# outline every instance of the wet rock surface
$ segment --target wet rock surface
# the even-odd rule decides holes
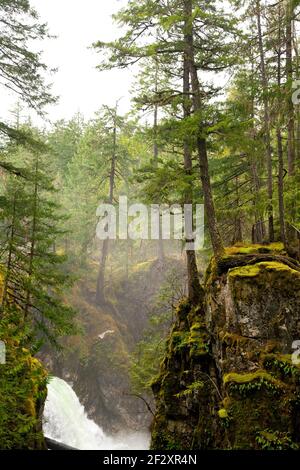
[[[262,260],[258,251],[255,262],[256,249],[253,248],[252,261],[248,266],[249,256],[241,252],[228,253],[226,261],[220,259],[220,264],[213,260],[208,268],[205,287],[206,297],[203,305],[194,307],[184,300],[178,309],[176,322],[168,340],[167,349],[160,376],[153,382],[153,391],[156,399],[157,411],[152,427],[152,449],[297,449],[300,443],[300,367],[292,362],[292,343],[300,338],[300,267],[282,254],[268,254],[267,260]],[[245,255],[245,263],[240,262]]]

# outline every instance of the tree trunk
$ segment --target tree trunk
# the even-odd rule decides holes
[[[300,164],[300,106],[299,104],[295,104],[295,116],[296,120],[295,129],[296,136],[295,147],[295,167],[298,167]],[[295,37],[293,43],[294,41],[295,61],[295,77],[299,77],[300,68],[299,51],[299,47],[298,42],[296,37]],[[295,21],[293,21],[293,24],[295,24]],[[295,27],[294,25],[294,29],[295,31]]]
[[[265,55],[263,41],[261,22],[261,7],[260,0],[256,0],[256,7],[259,46],[261,71],[261,82],[263,94],[264,114],[265,135],[266,155],[268,182],[268,197],[269,201],[268,206],[269,238],[270,243],[274,241],[274,228],[273,205],[273,185],[272,162],[271,133],[270,111],[269,107],[268,88],[268,81],[265,63]]]
[[[252,179],[254,190],[254,197],[253,201],[254,209],[254,215],[255,223],[252,228],[252,243],[262,243],[265,237],[266,230],[265,229],[264,215],[260,207],[260,203],[261,193],[262,186],[257,166],[257,155],[250,153],[249,159],[250,177]],[[250,133],[250,138],[255,139],[256,135],[256,130],[254,122],[255,118],[255,96],[254,85],[251,88],[251,115],[252,125]],[[256,75],[256,66],[254,60],[254,55],[251,47],[251,77],[253,82]]]
[[[100,260],[97,280],[96,293],[96,303],[101,306],[106,303],[105,294],[105,275],[107,258],[109,253],[109,239],[103,240]],[[109,190],[109,203],[113,205],[114,197],[115,180],[116,172],[117,148],[117,106],[116,106],[114,115],[113,140],[113,148],[111,162],[111,168],[109,178],[110,185]]]
[[[285,213],[284,194],[284,161],[283,154],[282,137],[280,128],[278,126],[277,131],[277,136],[278,158],[279,163],[278,166],[278,191],[279,209],[279,213],[280,229],[281,239],[286,249],[288,248],[288,245],[286,233]]]
[[[156,169],[158,165],[159,150],[158,143],[158,105],[159,104],[155,103],[154,110],[154,121],[153,130],[154,136],[153,151],[154,163]],[[165,260],[164,247],[162,235],[161,213],[159,214],[159,229],[158,252],[158,258],[159,262],[163,265]],[[158,92],[158,71],[159,73],[158,65],[158,61],[156,56],[155,61],[155,94],[159,93]]]
[[[195,304],[199,302],[203,296],[203,291],[200,285],[195,250],[187,250],[186,253],[187,266],[188,282],[188,297],[191,302]],[[191,114],[190,89],[189,63],[188,54],[187,39],[185,42],[185,49],[183,63],[183,111],[184,119],[187,119]],[[189,138],[186,134],[184,141],[184,167],[186,175],[191,175],[192,171],[192,156],[191,143]],[[189,187],[185,193],[185,204],[192,204],[193,200],[192,182]],[[185,230],[187,233],[186,227]]]
[[[159,153],[158,144],[158,105],[159,104],[155,103],[154,108],[154,125],[153,130],[154,136],[153,151],[154,161],[156,165],[157,163]],[[158,61],[156,56],[155,58],[155,95],[157,95],[158,91]]]
[[[233,245],[237,243],[239,243],[243,242],[242,218],[241,216],[240,207],[240,203],[239,182],[239,178],[237,177],[235,178],[236,194],[236,208],[237,212],[235,216],[234,229]]]
[[[297,119],[296,138],[296,143],[297,141],[295,160],[296,158],[297,166],[300,166],[300,105],[297,105],[296,111],[297,113]]]
[[[286,229],[285,214],[284,191],[284,160],[282,140],[282,136],[280,126],[281,122],[280,103],[278,103],[279,114],[276,132],[277,138],[278,164],[278,191],[279,213],[280,230],[281,240],[284,244],[285,248],[288,249],[288,245]],[[278,45],[277,68],[277,76],[278,94],[280,97],[281,83],[281,18],[281,9],[279,4],[278,17]]]
[[[38,157],[36,157],[35,170],[35,175],[33,201],[33,207],[32,222],[31,233],[30,248],[29,259],[28,274],[28,278],[29,284],[33,273],[33,264],[35,252],[36,239],[37,219],[37,214],[38,192]],[[25,321],[28,316],[31,296],[30,285],[29,285],[26,293],[26,297],[24,313],[24,319]]]
[[[212,192],[209,170],[206,139],[203,135],[202,123],[199,122],[199,131],[197,139],[197,146],[201,180],[204,197],[204,203],[206,216],[212,245],[214,254],[216,258],[220,258],[224,253],[224,247],[222,238],[220,234],[217,222],[215,209]],[[200,86],[194,55],[194,40],[193,19],[192,0],[184,0],[185,12],[185,43],[186,43],[190,74],[191,78],[191,84],[194,112],[199,115],[199,121],[200,119],[200,113],[202,109],[201,94]]]
[[[293,27],[292,29],[293,21],[293,0],[287,0],[286,9],[286,71],[287,93],[287,107],[288,129],[288,172],[290,176],[294,176],[295,172],[295,133],[294,110],[294,106],[292,100],[293,72]]]
[[[114,191],[115,183],[116,163],[116,158],[117,138],[117,121],[116,123],[117,116],[115,115],[114,123],[113,136],[113,152],[111,162],[110,183],[110,188],[109,203],[112,204],[114,200]]]
[[[107,239],[103,241],[101,253],[101,256],[98,273],[97,282],[96,299],[96,303],[101,306],[102,305],[106,302],[104,290],[105,288],[105,279],[106,263],[108,255],[109,249],[109,240]]]
[[[256,162],[255,164],[254,160],[251,164],[251,174],[255,192],[254,196],[255,216],[255,224],[253,228],[252,243],[262,243],[264,236],[264,224],[260,212],[258,208],[259,196],[261,188],[260,182],[258,174]]]
[[[17,196],[15,192],[13,202],[13,208],[10,232],[8,246],[8,258],[6,266],[6,271],[3,286],[2,297],[1,302],[1,306],[2,314],[6,305],[6,304],[8,292],[8,288],[11,274],[12,267],[12,263],[13,249],[15,235],[16,213],[16,204]]]

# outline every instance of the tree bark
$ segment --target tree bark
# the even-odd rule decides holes
[[[195,304],[203,297],[203,290],[200,284],[195,250],[187,250],[186,253],[187,266],[188,282],[188,297],[191,302]],[[191,116],[190,88],[190,77],[188,53],[187,39],[185,36],[185,47],[183,63],[183,110],[184,120]],[[189,176],[192,174],[192,156],[191,143],[189,138],[186,134],[184,141],[184,164],[185,174]],[[193,192],[190,182],[190,187],[185,194],[185,204],[191,204],[193,201]]]
[[[153,151],[154,163],[156,169],[158,165],[159,150],[158,143],[158,105],[159,104],[155,103],[154,108],[154,121],[153,130],[154,136]],[[159,229],[158,252],[158,259],[163,266],[165,258],[164,247],[162,235],[161,215],[159,212]],[[158,61],[156,56],[155,58],[155,94],[159,93],[158,92],[158,71],[159,73],[158,65]]]
[[[12,260],[13,254],[13,248],[15,236],[16,212],[16,206],[17,196],[15,192],[13,200],[13,208],[10,233],[9,237],[8,250],[8,258],[6,266],[6,271],[3,286],[1,305],[2,315],[6,304],[8,293],[8,288],[11,274],[12,266],[13,258]]]
[[[153,149],[153,153],[155,164],[157,164],[158,156],[159,156],[158,141],[158,106],[157,101],[154,106],[154,125],[153,129],[154,137]],[[155,59],[155,85],[154,83],[155,89],[155,93],[157,96],[158,90],[158,61],[156,56]]]
[[[97,279],[96,294],[96,303],[101,306],[106,303],[105,294],[105,275],[107,258],[109,253],[109,239],[103,240],[98,273]],[[117,148],[117,105],[114,112],[113,123],[113,146],[111,162],[111,168],[109,178],[109,203],[113,205],[114,197],[115,180],[116,172]]]
[[[265,226],[263,214],[260,208],[260,198],[262,186],[259,175],[257,165],[257,155],[250,154],[249,158],[250,176],[252,180],[254,188],[254,201],[253,199],[254,211],[255,223],[252,228],[252,243],[262,243],[264,239],[265,235]],[[252,124],[250,138],[255,139],[256,133],[256,129],[254,124],[255,112],[255,93],[252,86],[251,91],[251,116]],[[251,50],[251,70],[252,74],[251,76],[253,81],[256,72],[256,68],[254,62],[254,58],[252,48]]]
[[[265,229],[261,214],[258,208],[259,196],[261,190],[261,186],[258,174],[256,162],[252,161],[251,164],[251,174],[254,187],[255,191],[254,197],[255,215],[255,224],[253,228],[252,237],[252,243],[262,243],[264,238],[265,233]]]
[[[261,21],[261,7],[260,0],[256,0],[256,8],[257,22],[259,46],[261,71],[261,82],[263,94],[264,116],[265,134],[266,156],[267,169],[268,179],[267,177],[268,185],[268,212],[269,234],[269,241],[273,242],[275,237],[274,232],[273,200],[273,185],[272,162],[271,133],[270,111],[269,107],[268,88],[268,81],[265,63],[265,55],[263,41]]]
[[[295,172],[295,129],[294,110],[294,106],[292,100],[293,71],[293,26],[293,0],[287,0],[286,5],[286,71],[287,93],[287,106],[288,128],[288,170],[289,176],[294,176]]]
[[[281,239],[286,249],[288,248],[288,245],[286,233],[285,213],[284,194],[284,161],[283,154],[282,137],[280,127],[277,127],[277,136],[278,158],[278,193],[279,209],[279,213],[280,229]]]
[[[235,216],[234,228],[233,245],[237,243],[239,243],[243,242],[243,238],[242,221],[241,213],[239,207],[240,207],[240,203],[239,182],[239,178],[237,177],[235,178],[236,194],[236,208],[237,212]]]
[[[295,142],[295,167],[299,166],[300,164],[300,105],[296,103],[295,108],[295,121],[296,119],[295,128],[296,139]],[[294,37],[293,39],[295,55],[295,77],[299,77],[300,68],[299,51],[299,45],[297,39],[297,37]],[[295,25],[295,21],[293,21],[293,24]],[[295,26],[294,26],[294,30],[295,30]]]
[[[105,279],[106,263],[108,255],[109,249],[109,240],[107,239],[103,240],[101,254],[97,280],[96,301],[96,302],[99,306],[104,305],[106,301],[105,296]]]
[[[32,222],[31,233],[30,248],[29,259],[28,274],[28,278],[29,284],[33,273],[33,263],[35,252],[36,241],[37,219],[38,192],[38,168],[39,166],[38,157],[36,157],[35,168],[35,173],[33,201],[33,209]],[[29,309],[31,302],[31,295],[30,286],[29,286],[26,293],[26,297],[24,313],[24,319],[25,321],[29,313]]]
[[[276,132],[277,140],[278,162],[278,193],[279,213],[280,231],[281,239],[286,249],[288,250],[288,243],[286,230],[285,213],[284,190],[284,160],[282,138],[281,128],[280,127],[281,121],[280,104],[278,104],[279,113],[277,127]],[[278,38],[277,73],[277,84],[279,92],[281,88],[281,8],[279,4],[278,15]]]
[[[224,253],[224,247],[222,238],[219,231],[214,204],[209,171],[207,148],[206,138],[203,135],[203,127],[201,122],[199,122],[199,128],[197,139],[197,147],[200,170],[200,175],[204,197],[204,202],[205,210],[213,251],[216,258],[220,258]],[[191,78],[191,85],[193,101],[194,112],[199,115],[199,121],[202,107],[201,93],[197,70],[195,63],[194,50],[194,36],[193,19],[192,0],[184,0],[185,14],[185,43],[186,43],[190,74]]]

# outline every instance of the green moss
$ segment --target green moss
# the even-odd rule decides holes
[[[215,258],[213,256],[206,271],[205,276],[204,282],[206,287],[213,284],[217,276],[217,262]]]
[[[192,324],[190,330],[187,325],[187,329],[182,331],[180,330],[173,330],[170,336],[168,344],[169,344],[168,349],[169,354],[178,353],[188,352],[189,356],[194,358],[204,356],[209,353],[209,335],[204,323],[199,321],[197,321]]]
[[[198,331],[200,331],[203,327],[203,323],[197,322],[195,322],[191,327],[191,332]]]
[[[241,278],[254,277],[258,276],[260,274],[260,270],[258,264],[254,264],[256,265],[249,265],[231,269],[229,272],[229,276],[230,278],[239,277]]]
[[[294,376],[296,377],[300,377],[300,365],[293,364],[291,355],[275,354],[263,354],[262,357],[263,364],[267,369],[271,369],[276,372],[277,371],[282,375],[286,377],[290,377]]]
[[[14,325],[2,322],[0,324],[0,339],[4,341],[6,345],[6,364],[0,365],[0,448],[4,450],[17,449],[23,449],[28,450],[45,448],[44,439],[42,432],[40,411],[41,412],[46,398],[47,390],[46,386],[47,380],[47,375],[40,362],[33,358],[28,350],[21,347],[21,335]]]
[[[190,350],[190,357],[201,357],[205,356],[209,354],[210,348],[210,337],[208,333],[207,329],[204,323],[196,322],[191,326],[189,338]]]
[[[256,397],[239,395],[231,399],[230,405],[227,410],[231,418],[230,426],[227,430],[227,436],[229,440],[231,448],[236,450],[243,449],[262,449],[257,439],[258,432],[263,424],[275,430],[279,433],[283,433],[290,428],[291,416],[285,403],[277,397],[264,388],[262,388]]]
[[[178,436],[177,437],[166,431],[164,427],[162,427],[152,432],[151,450],[181,450],[183,449],[182,444],[182,442]]]
[[[279,243],[265,244],[267,245],[253,244],[242,244],[236,245],[232,247],[226,248],[226,252],[225,250],[226,255],[232,255],[249,254],[262,253],[260,254],[267,253],[283,253],[285,252],[283,243],[277,242]]]
[[[170,339],[169,344],[169,348],[170,352],[179,352],[188,347],[189,345],[189,333],[184,331],[183,332],[179,331],[178,333],[177,331],[172,333]]]
[[[218,415],[220,419],[227,419],[228,417],[228,413],[226,409],[224,408],[223,408],[218,411]]]
[[[205,384],[201,381],[198,381],[194,382],[186,388],[186,389],[175,395],[178,398],[193,395],[193,393],[203,389],[204,385]]]
[[[188,299],[187,298],[183,298],[178,305],[177,309],[176,310],[176,315],[179,321],[187,321],[188,315],[190,314],[191,310],[191,305]]]
[[[252,265],[247,265],[229,270],[228,277],[232,287],[237,294],[238,295],[243,292],[243,289],[239,288],[240,283],[234,287],[232,282],[243,281],[243,279],[250,279],[254,281],[257,286],[261,286],[265,290],[269,284],[273,285],[275,280],[276,279],[280,280],[286,292],[295,291],[296,287],[295,283],[300,286],[300,272],[299,272],[280,262],[271,261],[269,262],[262,262]],[[272,276],[274,272],[275,277]]]
[[[278,272],[285,272],[298,276],[300,279],[300,272],[293,269],[283,263],[278,262],[274,261],[267,261],[269,262],[264,262],[258,263],[258,266],[262,268],[267,271],[274,271],[274,270]]]
[[[261,380],[261,379],[275,383],[279,382],[271,375],[267,372],[263,370],[256,370],[258,371],[247,373],[233,373],[235,372],[229,373],[224,375],[223,381],[224,385],[231,383],[243,384],[251,382],[257,380]]]
[[[224,375],[223,382],[225,386],[227,385],[232,392],[238,392],[240,395],[245,396],[251,392],[260,390],[264,388],[268,390],[273,394],[277,394],[287,387],[282,381],[277,379],[267,372],[263,370],[259,370],[249,373],[231,373]]]
[[[256,441],[262,450],[298,450],[299,448],[298,444],[294,443],[289,433],[283,432],[273,431],[268,429],[261,431],[257,432]]]

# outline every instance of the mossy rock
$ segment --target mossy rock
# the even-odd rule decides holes
[[[0,339],[6,343],[6,363],[0,366],[0,449],[7,450],[21,449],[28,450],[46,449],[44,438],[42,431],[42,416],[44,404],[47,394],[47,373],[39,361],[31,356],[30,351],[20,346],[20,342],[19,335],[11,333],[14,329],[0,321]]]
[[[265,370],[258,370],[254,372],[244,373],[236,373],[234,372],[224,375],[223,380],[223,384],[231,390],[236,390],[240,393],[244,393],[251,392],[254,390],[259,390],[263,386],[270,390],[277,392],[280,390],[282,391],[286,388],[286,384],[274,377]]]
[[[268,244],[238,244],[225,250],[226,255],[234,255],[253,254],[258,253],[262,254],[267,253],[276,253],[286,255],[286,251],[285,251],[283,243],[279,242]]]
[[[271,370],[273,374],[277,375],[284,379],[291,378],[295,378],[300,383],[300,364],[295,364],[292,360],[292,354],[274,354],[262,354],[261,356],[262,362],[265,368]]]
[[[256,441],[259,447],[263,450],[271,450],[275,451],[290,450],[299,450],[299,444],[293,442],[291,435],[287,432],[281,432],[275,431],[268,429],[262,431],[258,431],[256,435]]]
[[[297,449],[300,443],[300,383],[299,368],[292,363],[291,354],[292,341],[299,338],[300,316],[300,268],[296,261],[287,257],[281,244],[268,245],[240,246],[227,250],[222,260],[212,259],[206,274],[205,282],[206,296],[203,305],[193,306],[185,301],[179,306],[176,322],[170,336],[167,357],[162,366],[159,392],[156,396],[159,425],[154,424],[154,436],[152,449],[159,440],[159,436],[163,436],[167,445],[169,439],[181,444],[181,449],[276,449]],[[178,413],[179,408],[187,413]]]
[[[300,284],[300,272],[295,270],[284,264],[276,261],[270,261],[268,262],[260,262],[256,264],[248,266],[243,266],[236,268],[231,269],[229,272],[229,276],[231,279],[236,277],[241,278],[257,278],[260,274],[269,273],[277,273],[280,277],[290,279],[292,276],[299,280],[299,286]]]

